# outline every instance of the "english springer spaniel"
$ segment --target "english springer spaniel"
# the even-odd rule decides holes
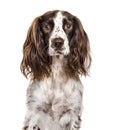
[[[37,129],[44,130],[79,130],[80,126],[82,109],[82,101],[83,87],[79,77],[81,75],[87,75],[91,63],[90,48],[87,34],[84,30],[82,25],[79,19],[68,12],[57,10],[53,10],[55,11],[50,11],[40,16],[35,18],[30,27],[28,31],[27,36],[23,48],[23,58],[21,64],[21,71],[26,77],[30,77],[30,82],[29,86],[27,90],[27,112],[25,118],[23,130],[27,130],[39,130]]]

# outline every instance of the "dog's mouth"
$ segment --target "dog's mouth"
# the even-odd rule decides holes
[[[67,49],[63,46],[62,48],[49,48],[49,55],[52,56],[61,55],[65,55],[65,56],[69,54],[69,50]]]
[[[53,51],[49,51],[49,55],[53,56],[60,55],[64,55],[65,51],[62,47],[62,49],[58,49],[54,48],[56,49],[50,49]]]
[[[59,49],[55,50],[55,53],[60,55],[63,54],[64,54],[63,49],[57,50]]]
[[[57,51],[57,54],[61,54],[59,55],[64,54],[60,51]]]

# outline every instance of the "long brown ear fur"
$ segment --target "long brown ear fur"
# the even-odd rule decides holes
[[[70,48],[71,50],[69,51],[71,51],[69,56],[68,65],[71,72],[70,72],[72,76],[78,78],[79,76],[79,74],[87,76],[86,75],[88,74],[88,70],[90,66],[91,62],[90,49],[88,37],[85,31],[84,30],[82,25],[79,19],[75,17],[74,18],[75,31],[71,41],[70,44],[71,47]]]
[[[22,73],[27,77],[29,74],[30,76],[30,78],[33,79],[41,80],[44,76],[49,76],[50,72],[49,74],[50,68],[51,60],[47,53],[47,47],[44,47],[44,44],[43,35],[40,29],[40,23],[41,18],[39,17],[37,17],[33,22],[30,27],[28,31],[27,35],[23,48],[23,57],[20,68],[21,68]]]

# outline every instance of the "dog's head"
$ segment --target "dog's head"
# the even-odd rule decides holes
[[[25,76],[27,76],[29,72],[30,73],[31,73],[34,79],[41,79],[45,76],[49,76],[49,75],[51,71],[52,57],[54,56],[58,56],[62,55],[68,59],[68,66],[69,72],[74,73],[87,75],[87,70],[90,64],[91,58],[90,59],[89,49],[90,49],[87,35],[83,28],[83,27],[79,19],[71,14],[65,11],[61,11],[57,10],[54,11],[50,11],[46,13],[39,17],[35,18],[35,19],[30,27],[28,31],[26,40],[24,44],[23,51],[23,59],[21,65],[21,69]]]

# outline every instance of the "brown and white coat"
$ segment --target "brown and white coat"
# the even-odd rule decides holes
[[[82,107],[82,101],[83,87],[78,75],[87,75],[91,63],[90,50],[88,38],[79,19],[68,12],[64,11],[54,10],[56,11],[51,11],[47,12],[41,16],[36,18],[35,19],[29,29],[27,35],[23,48],[23,57],[21,65],[21,70],[26,77],[30,76],[31,80],[29,86],[27,90],[27,112],[25,118],[24,125],[24,129],[31,130],[35,129],[36,130],[40,129],[43,130],[78,130],[80,127]]]

